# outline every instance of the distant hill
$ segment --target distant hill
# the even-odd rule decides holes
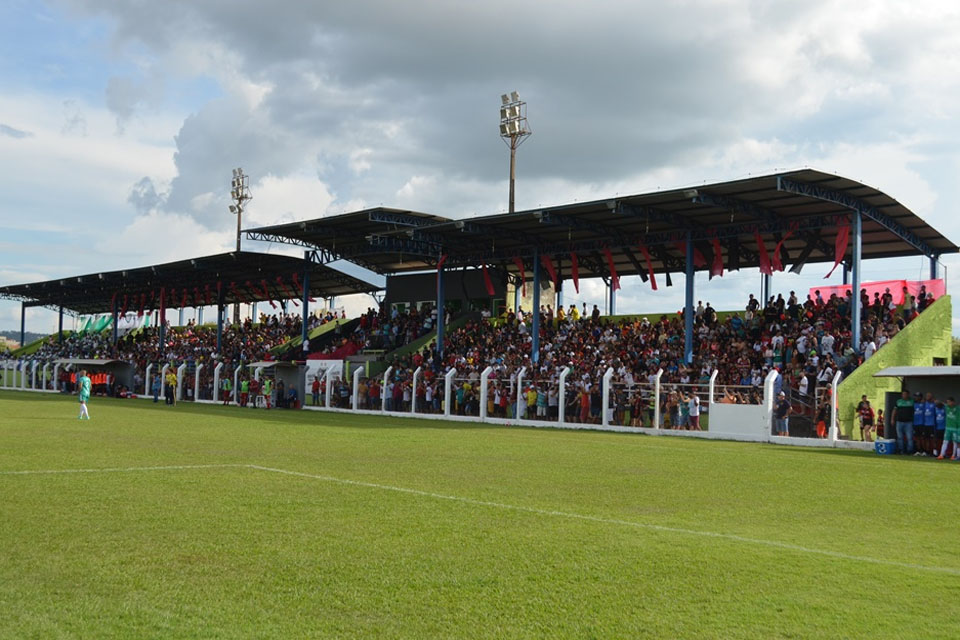
[[[20,335],[19,330],[9,330],[7,331],[0,331],[0,336],[16,342],[19,347]],[[29,332],[25,332],[25,343],[28,344],[38,339],[45,337],[50,334]]]

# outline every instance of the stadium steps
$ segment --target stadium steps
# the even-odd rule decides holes
[[[935,359],[951,365],[952,341],[952,308],[950,296],[944,295],[920,314],[891,340],[841,382],[838,389],[839,426],[841,438],[860,440],[860,436],[855,419],[855,410],[861,396],[865,394],[876,409],[883,408],[885,393],[889,391],[896,392],[900,391],[900,381],[895,378],[876,378],[872,376],[883,369],[895,366],[930,366],[935,364]]]
[[[342,334],[346,335],[354,330],[358,318],[348,319],[339,319],[339,318],[308,331],[308,340],[312,341],[334,331],[338,325],[340,325]],[[302,336],[297,336],[269,350],[269,352],[275,356],[281,355],[291,349],[296,349],[301,352]]]

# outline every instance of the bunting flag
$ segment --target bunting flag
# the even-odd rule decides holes
[[[665,272],[666,284],[667,287],[672,287],[673,283],[671,277],[670,272]]]
[[[797,259],[794,263],[789,271],[796,274],[800,274],[807,261],[812,254],[816,247],[818,238],[814,236],[808,236],[806,245]]]
[[[781,258],[781,254],[784,243],[788,239],[794,234],[793,229],[782,236],[782,237],[778,242],[775,247],[772,263],[774,271],[784,271],[784,267]]]
[[[265,299],[270,303],[272,308],[276,310],[277,306],[271,298],[272,298],[266,279],[261,279],[260,284],[263,286],[262,293]]]
[[[555,290],[559,288],[558,274],[549,255],[544,254],[540,256],[542,265],[550,276]]]
[[[712,265],[710,271],[709,277],[722,277],[724,272],[724,268],[722,248],[718,238],[715,236],[711,238],[712,251],[713,249]]]
[[[182,288],[180,308],[185,308],[187,305],[188,290],[185,286],[184,288]]]
[[[284,284],[282,276],[277,276],[275,280],[276,280],[279,290],[285,295],[287,299],[296,299],[297,295],[291,291],[289,287],[285,284]]]
[[[842,261],[845,255],[849,241],[850,229],[849,221],[845,216],[838,221],[837,234],[835,241],[835,262],[829,273],[825,277],[825,279],[830,277],[837,267]]]
[[[758,253],[760,272],[766,275],[772,275],[772,265],[764,243],[759,231],[755,229],[754,238],[758,248]]]
[[[727,271],[731,272],[740,270],[740,246],[738,238],[731,238],[728,242],[727,251],[728,249]]]
[[[618,277],[611,251],[605,247],[602,251],[607,261],[611,280],[611,288],[615,291],[620,289],[619,277]]]
[[[139,302],[138,317],[142,317],[144,314],[144,308],[146,301],[146,294],[142,292],[139,298]]]
[[[208,283],[204,285],[205,301],[207,306],[211,304],[211,293],[210,284]]]
[[[297,291],[302,294],[303,288],[299,280],[298,272],[294,272],[292,275],[292,280]],[[307,299],[309,303],[314,303],[315,299],[309,296]]]
[[[525,281],[525,276],[524,265],[523,260],[519,257],[514,257],[513,260],[518,268],[519,272],[519,276],[522,284],[521,293],[521,297],[525,298],[526,294]]]
[[[571,263],[571,275],[575,290],[578,295],[579,293],[579,279],[578,258],[576,253],[572,252],[570,253]]]
[[[117,302],[118,293],[115,291],[112,296],[111,301],[110,310],[111,308],[111,313],[113,313],[117,311],[116,300]]]
[[[121,310],[120,315],[124,317],[128,309],[129,298],[128,294],[125,293],[123,297],[122,309]]]
[[[484,282],[488,295],[492,297],[495,295],[495,289],[493,284],[489,275],[488,268],[486,264],[482,264],[482,270]]]
[[[177,300],[176,295],[176,288],[171,288],[169,294],[168,299],[173,307],[177,306],[176,305]]]
[[[192,306],[199,307],[200,305],[200,301],[201,299],[199,291],[199,287],[194,287],[194,295],[193,299],[194,305]]]
[[[658,290],[655,274],[652,267],[652,263],[649,251],[644,244],[640,244],[639,248],[645,259],[649,278],[651,283],[652,290]]]
[[[705,268],[707,265],[707,261],[704,255],[700,249],[695,246],[693,250],[694,264],[695,268]],[[677,248],[681,255],[685,260],[686,252],[686,243],[681,241],[676,243],[675,246]]]

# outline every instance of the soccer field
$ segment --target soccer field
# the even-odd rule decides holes
[[[256,410],[93,398],[90,421],[79,421],[74,398],[2,391],[0,408],[0,637],[504,637],[957,637],[960,626],[960,555],[957,550],[960,465],[923,459],[880,457],[870,453],[590,432],[483,426],[350,415]]]

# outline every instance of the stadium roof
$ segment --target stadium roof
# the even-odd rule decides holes
[[[219,282],[224,304],[301,298],[300,286],[295,282],[302,283],[305,260],[288,256],[241,251],[220,254],[138,268],[74,276],[41,282],[0,287],[0,298],[24,301],[27,306],[63,307],[67,310],[82,314],[112,312],[114,300],[121,312],[126,301],[126,310],[158,309],[161,289],[165,289],[167,309],[216,303]],[[328,266],[311,262],[309,287],[312,297],[327,297],[376,291],[382,288]]]
[[[577,254],[580,277],[605,277],[609,274],[604,249],[609,250],[619,276],[637,274],[645,278],[647,270],[640,244],[649,250],[652,269],[657,273],[684,272],[685,264],[684,242],[689,232],[701,257],[697,270],[707,270],[712,263],[714,237],[720,244],[725,270],[760,266],[760,252],[754,236],[759,232],[769,256],[773,256],[776,245],[782,241],[781,256],[786,269],[799,263],[833,262],[838,223],[855,210],[862,214],[862,258],[869,259],[921,255],[931,257],[959,251],[957,246],[892,197],[856,181],[810,169],[805,169],[726,182],[501,214],[455,220],[411,211],[377,208],[313,220],[245,230],[249,239],[292,243],[318,250],[322,263],[343,258],[385,275],[435,268],[441,255],[446,255],[446,267],[494,265],[516,274],[515,257],[530,259],[535,252],[551,256],[562,277],[569,277],[572,251]],[[532,271],[532,262],[526,261],[526,274]]]

